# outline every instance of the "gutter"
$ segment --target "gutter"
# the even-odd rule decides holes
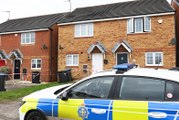
[[[46,28],[43,28],[45,29],[38,29],[28,30],[18,31],[8,32],[4,32],[0,33],[0,35],[10,34],[17,33],[15,34],[20,33],[33,32],[40,31],[46,31],[50,29]]]

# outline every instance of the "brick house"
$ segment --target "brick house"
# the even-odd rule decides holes
[[[166,0],[137,0],[135,1],[123,2],[98,6],[79,8],[70,13],[63,19],[58,22],[59,27],[58,48],[58,71],[62,70],[66,68],[72,68],[72,73],[73,77],[77,79],[102,70],[112,69],[113,66],[118,64],[135,62],[137,64],[141,67],[146,67],[169,68],[175,66],[175,44],[172,44],[172,41],[175,36],[175,23],[174,10]]]
[[[172,0],[172,7],[176,10],[175,14],[176,16],[175,17],[176,23],[175,21],[176,25],[174,26],[176,26],[175,31],[176,29],[176,42],[177,40],[176,45],[176,66],[179,67],[179,41],[178,43],[179,39],[179,0]]]
[[[0,58],[2,62],[1,61],[2,66],[4,64],[10,67],[13,79],[17,79],[32,80],[32,76],[33,72],[40,72],[40,77],[41,81],[47,82],[56,80],[57,64],[57,56],[58,28],[56,23],[66,15],[66,13],[58,13],[60,14],[55,14],[39,16],[31,17],[16,19],[9,20],[1,24],[0,25]]]

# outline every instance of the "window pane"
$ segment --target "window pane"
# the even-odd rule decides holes
[[[70,90],[71,92],[70,97],[73,98],[107,98],[109,94],[109,92],[111,88],[114,78],[115,77],[103,77],[99,78],[95,78],[90,80],[84,81],[86,82],[81,83]]]
[[[143,19],[141,18],[135,18],[135,32],[143,32]]]
[[[80,36],[80,25],[75,25],[75,36]]]
[[[28,33],[26,33],[26,43],[30,43],[30,34]]]
[[[92,24],[88,24],[88,35],[91,36],[93,35],[93,24],[91,23]]]
[[[158,65],[162,64],[162,57],[161,53],[155,53],[155,64],[160,64]]]
[[[41,60],[37,60],[37,68],[41,68]]]
[[[78,65],[78,55],[73,55],[73,65]]]
[[[21,34],[21,43],[25,43],[25,34]]]
[[[153,64],[153,54],[151,53],[147,53],[147,64]]]
[[[132,33],[133,31],[133,19],[128,19],[128,24],[127,29],[128,27],[127,31],[128,29],[128,33]]]
[[[31,43],[35,43],[35,33],[31,33]]]
[[[144,25],[145,31],[150,31],[150,19],[151,21],[150,17],[145,17],[144,20]]]
[[[32,62],[31,65],[32,63],[32,68],[36,68],[36,60],[33,59],[31,62]]]
[[[87,35],[87,27],[86,29],[87,25],[86,24],[82,24],[81,27],[81,35],[83,36]]]
[[[140,100],[163,100],[164,96],[164,94],[165,82],[160,80],[150,78],[146,78],[142,77],[141,78],[137,77],[124,77],[122,83],[119,97],[122,99]]]
[[[179,84],[177,83],[168,81],[166,85],[166,92],[165,99],[168,100],[179,100]]]
[[[72,56],[71,55],[67,55],[66,60],[66,65],[72,65]]]

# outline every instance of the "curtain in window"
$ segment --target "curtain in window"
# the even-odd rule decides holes
[[[150,29],[151,23],[150,21],[151,21],[150,17],[145,17],[144,20],[144,31],[150,31],[151,27]]]
[[[133,31],[133,19],[131,18],[132,19],[128,19],[128,23],[127,21],[128,25],[127,29],[128,33],[132,33]]]
[[[143,19],[141,18],[135,18],[135,32],[143,32]]]

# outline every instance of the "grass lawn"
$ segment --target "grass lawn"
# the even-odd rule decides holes
[[[28,87],[24,88],[20,88],[15,90],[6,91],[4,92],[0,92],[0,102],[3,101],[10,101],[17,100],[33,92],[46,88],[58,85],[60,85],[59,83],[55,82],[53,83],[43,84],[35,86]]]

